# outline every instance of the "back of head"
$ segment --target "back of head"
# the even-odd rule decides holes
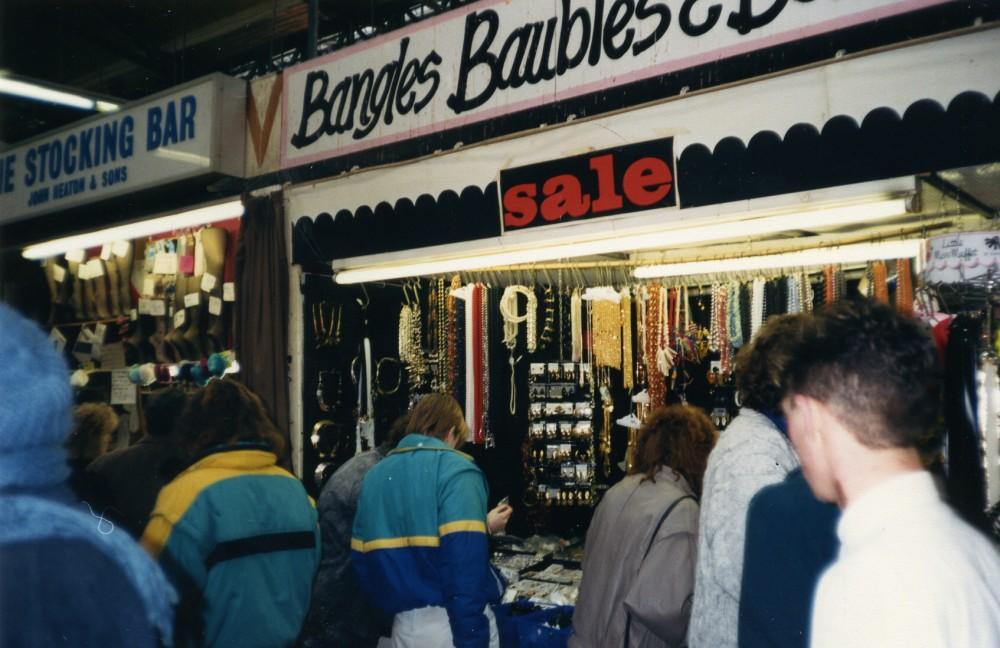
[[[786,368],[801,338],[804,326],[809,317],[802,314],[789,314],[772,317],[761,327],[750,343],[741,348],[736,357],[735,366],[736,384],[742,405],[761,412],[779,413],[784,390],[783,379]]]
[[[467,428],[461,408],[452,396],[439,393],[432,393],[424,396],[418,401],[411,411],[405,429],[406,434],[421,434],[443,440],[447,438],[449,431],[454,429],[461,439],[465,439],[467,434]]]
[[[188,399],[184,391],[176,387],[168,387],[150,396],[144,404],[144,412],[147,432],[151,437],[165,438],[169,437],[174,433],[178,421],[186,408]]]
[[[700,495],[708,458],[717,438],[716,430],[708,417],[699,408],[683,405],[672,405],[658,408],[651,412],[637,435],[634,459],[630,474],[643,474],[645,479],[652,480],[661,466],[668,466],[684,477],[697,495]]]
[[[178,433],[182,438],[189,454],[196,455],[210,448],[241,443],[262,443],[267,445],[271,451],[280,456],[284,449],[284,439],[269,417],[260,399],[244,385],[232,379],[211,381],[191,397],[178,425]]]
[[[406,412],[392,423],[388,434],[384,442],[386,450],[391,450],[396,448],[399,443],[406,434],[411,414],[410,412]]]
[[[119,419],[112,407],[104,403],[85,403],[76,407],[74,411],[74,427],[66,443],[69,459],[77,463],[87,464],[106,452],[108,444],[114,431],[118,426]]]
[[[0,489],[9,487],[22,488],[42,487],[64,482],[69,475],[64,444],[71,426],[72,389],[66,364],[38,326],[23,317],[5,304],[0,303],[0,361],[4,369],[0,372]]]
[[[853,300],[839,303],[816,312],[813,322],[806,328],[800,347],[788,368],[788,392],[806,395],[825,404],[841,423],[864,445],[871,448],[914,448],[925,441],[927,431],[938,419],[939,407],[937,358],[931,338],[916,320],[898,313],[889,306],[868,300]]]

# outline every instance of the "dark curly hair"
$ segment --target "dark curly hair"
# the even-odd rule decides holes
[[[801,338],[807,315],[799,314],[789,314],[772,317],[762,326],[749,344],[743,346],[737,354],[735,361],[735,377],[741,405],[758,411],[775,413],[780,411],[780,405],[784,392],[783,378],[787,367]]]
[[[232,379],[214,380],[191,396],[177,428],[189,455],[196,455],[211,447],[223,445],[230,445],[240,442],[262,442],[268,445],[273,452],[280,457],[284,451],[285,439],[272,421],[259,397],[238,381]]]
[[[924,326],[914,319],[900,314],[889,306],[865,299],[842,302],[817,311],[805,333],[793,360],[789,364],[787,376],[788,392],[809,396],[827,405],[838,419],[865,445],[872,448],[919,447],[927,443],[928,432],[938,420],[940,408],[940,375],[934,345]]]
[[[703,478],[709,456],[717,437],[716,429],[704,412],[694,407],[683,405],[672,405],[665,407],[660,407],[651,412],[637,435],[633,465],[629,471],[631,475],[642,474],[644,480],[655,481],[655,475],[661,466],[668,466],[684,477],[697,496],[701,494]]]

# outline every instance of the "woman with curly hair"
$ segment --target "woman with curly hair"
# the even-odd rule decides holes
[[[698,500],[708,456],[715,442],[716,430],[702,410],[678,404],[653,410],[638,434],[634,462],[629,475],[607,491],[596,511],[586,538],[581,587],[573,619],[573,635],[569,641],[570,648],[595,648],[607,646],[662,647],[682,646],[686,635],[694,586],[694,565],[699,513]]]

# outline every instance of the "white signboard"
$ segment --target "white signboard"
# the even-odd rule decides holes
[[[665,0],[483,0],[286,70],[284,74],[281,166],[291,167],[478,122],[731,57],[908,12],[943,4],[949,0],[735,0],[669,2]]]
[[[123,405],[136,404],[136,385],[129,380],[129,372],[126,368],[121,370],[115,370],[111,372],[110,404],[114,405],[118,404]]]
[[[243,162],[243,120],[245,113],[245,85],[243,81],[219,75],[213,75],[186,87],[127,107],[119,111],[85,120],[12,149],[0,153],[0,223],[55,211],[153,186],[214,172],[242,175]]]

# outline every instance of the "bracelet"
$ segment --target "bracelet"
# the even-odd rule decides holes
[[[402,379],[402,365],[401,361],[393,357],[383,357],[376,363],[375,380],[375,385],[377,393],[384,396],[395,394],[399,391]],[[397,380],[394,386],[390,389],[384,389],[381,383],[381,370],[385,362],[396,363],[398,367],[397,376]]]

